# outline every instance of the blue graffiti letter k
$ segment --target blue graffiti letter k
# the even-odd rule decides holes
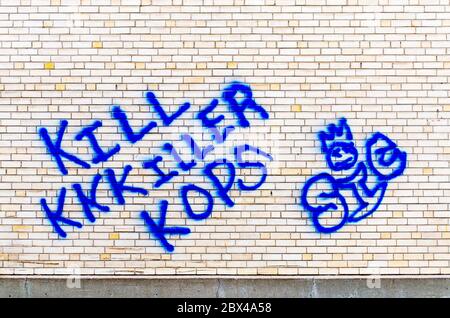
[[[56,161],[60,171],[63,175],[67,175],[68,171],[65,166],[62,158],[65,158],[85,168],[90,168],[90,165],[86,162],[67,152],[61,149],[62,139],[63,141],[64,134],[68,125],[68,121],[64,120],[61,121],[61,125],[57,135],[57,138],[55,143],[52,141],[46,128],[42,128],[38,131],[41,137],[46,145],[49,152]]]
[[[64,238],[67,236],[67,233],[64,231],[59,223],[60,222],[70,226],[75,226],[73,227],[82,228],[82,224],[78,222],[69,219],[62,216],[65,200],[67,189],[63,187],[58,198],[57,210],[55,212],[51,211],[46,200],[42,198],[40,202],[43,209],[51,223],[54,228],[59,235]]]
[[[166,235],[186,235],[191,232],[189,228],[185,227],[165,227],[167,210],[168,206],[168,201],[164,200],[160,204],[160,218],[157,224],[151,217],[150,214],[146,211],[141,212],[141,216],[144,220],[148,226],[149,230],[161,243],[164,249],[169,252],[174,252],[174,246],[170,244],[166,238]]]
[[[132,169],[132,166],[126,164],[122,177],[118,182],[115,171],[109,168],[105,170],[107,178],[110,184],[113,194],[116,199],[118,204],[123,205],[125,204],[125,198],[123,193],[126,191],[133,193],[138,193],[143,195],[147,195],[149,193],[146,189],[130,186],[125,185],[126,180],[129,174]]]

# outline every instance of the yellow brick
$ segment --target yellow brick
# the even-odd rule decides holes
[[[381,233],[381,239],[390,239],[391,237],[391,233]]]
[[[270,87],[271,90],[280,90],[280,84],[271,84]]]
[[[4,84],[0,84],[0,90],[4,90]]]
[[[393,216],[395,218],[403,218],[403,212],[401,211],[394,211]]]
[[[92,43],[92,47],[95,48],[102,48],[103,46],[102,42],[96,41]]]
[[[312,259],[312,254],[303,254],[303,260],[307,261],[311,261]]]
[[[48,70],[50,70],[54,69],[55,65],[53,62],[48,62],[44,64],[44,68]]]
[[[14,225],[13,228],[13,232],[27,232],[31,231],[32,227],[31,226],[23,225]]]
[[[14,65],[14,68],[17,69],[22,69],[24,68],[24,64],[20,62],[16,62]]]
[[[384,27],[390,27],[391,25],[391,21],[389,20],[382,20],[381,22],[381,26]]]
[[[65,89],[65,84],[56,84],[55,89],[58,91],[64,91]]]
[[[101,254],[100,257],[101,260],[111,260],[111,254],[109,254],[103,253],[105,254]]]
[[[302,110],[302,106],[298,104],[294,105],[292,105],[291,110],[294,112],[301,112]]]
[[[423,171],[424,174],[427,175],[432,175],[433,173],[433,169],[431,168],[424,168]]]
[[[135,64],[135,68],[138,69],[145,69],[145,63],[143,62],[136,62]]]
[[[271,236],[270,233],[261,233],[260,236],[261,239],[270,239]]]
[[[112,240],[118,240],[120,237],[119,233],[110,233],[109,235],[109,239]]]
[[[48,21],[44,21],[43,23],[43,27],[45,28],[49,28],[53,26],[53,21],[49,20]]]
[[[228,62],[227,64],[227,68],[234,69],[238,68],[237,67],[237,63],[235,62]]]
[[[176,63],[167,63],[166,66],[167,69],[176,69]]]
[[[51,5],[60,5],[60,0],[51,0]]]
[[[0,260],[8,260],[8,254],[0,253]]]
[[[114,27],[115,25],[115,21],[110,20],[105,22],[105,27]]]
[[[96,90],[96,84],[94,84],[90,83],[92,84],[87,84],[86,86],[87,90]]]
[[[444,111],[449,111],[450,113],[450,105],[445,105],[444,107]],[[450,62],[449,64],[449,69],[450,67]]]
[[[206,69],[207,67],[207,63],[197,63],[196,66],[197,69]]]

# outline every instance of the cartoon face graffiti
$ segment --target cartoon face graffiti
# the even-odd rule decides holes
[[[338,177],[326,172],[321,173],[308,179],[302,191],[301,198],[302,206],[310,213],[313,224],[317,231],[321,233],[331,233],[340,229],[348,223],[356,223],[370,216],[378,209],[382,202],[390,180],[401,175],[406,168],[407,157],[406,152],[401,151],[393,141],[381,133],[375,133],[367,140],[365,148],[366,152],[366,161],[358,161],[358,151],[353,140],[353,136],[345,118],[339,120],[338,125],[332,124],[328,125],[326,130],[319,133],[319,139],[322,145],[321,149],[324,154],[328,166],[332,172],[348,172]],[[339,217],[330,217],[338,212]]]
[[[329,125],[327,131],[323,131],[319,133],[319,139],[322,145],[322,151],[325,155],[327,164],[332,171],[339,171],[348,170],[354,167],[358,159],[358,151],[355,146],[352,133],[345,119],[341,119],[337,126],[333,124]]]
[[[353,142],[334,142],[330,149],[326,154],[326,160],[330,168],[335,171],[339,171],[351,169],[354,166],[358,159],[358,152],[355,147]]]

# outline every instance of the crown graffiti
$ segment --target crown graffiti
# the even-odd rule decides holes
[[[324,131],[319,131],[319,139],[321,142],[321,149],[325,154],[329,150],[331,146],[337,142],[344,142],[346,143],[353,142],[353,136],[350,128],[345,118],[339,120],[338,124],[329,124]]]

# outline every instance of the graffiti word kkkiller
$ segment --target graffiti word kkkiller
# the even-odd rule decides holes
[[[108,184],[116,205],[125,205],[127,194],[131,193],[144,196],[148,195],[150,190],[160,188],[174,180],[183,173],[187,173],[201,161],[205,164],[201,172],[213,187],[215,194],[195,184],[183,184],[179,192],[187,218],[196,221],[206,220],[214,212],[215,200],[219,199],[227,206],[232,208],[235,204],[229,193],[235,184],[240,191],[255,191],[265,183],[267,176],[266,163],[273,160],[271,155],[254,146],[244,143],[233,147],[234,162],[224,158],[213,160],[208,160],[215,149],[215,145],[223,144],[237,127],[246,128],[251,126],[250,120],[265,120],[269,118],[269,113],[255,101],[250,86],[240,82],[233,82],[224,89],[221,96],[222,102],[228,109],[228,113],[233,115],[235,124],[222,127],[225,120],[224,114],[218,114],[219,99],[214,99],[196,114],[196,120],[211,133],[211,145],[201,148],[190,134],[182,134],[181,139],[192,154],[192,160],[185,162],[172,142],[165,142],[161,151],[169,155],[176,164],[174,169],[163,171],[163,157],[159,155],[150,157],[140,163],[141,167],[150,171],[158,177],[157,181],[148,188],[136,187],[126,181],[133,168],[133,163],[125,164],[121,172],[108,168],[94,176],[89,189],[84,189],[80,183],[72,184],[72,189],[80,205],[80,211],[89,222],[95,222],[99,214],[109,212],[112,208],[97,201],[97,190],[101,182]],[[121,150],[120,143],[109,149],[104,149],[100,144],[96,134],[98,128],[102,127],[102,121],[95,121],[88,126],[81,129],[75,136],[74,142],[83,140],[88,141],[93,154],[90,161],[82,160],[78,154],[71,153],[62,147],[69,122],[62,119],[55,137],[50,136],[48,129],[44,127],[39,129],[39,134],[49,153],[62,175],[68,175],[67,163],[83,169],[90,169],[101,163],[112,161]],[[147,92],[145,97],[149,107],[160,119],[156,121],[149,121],[144,127],[132,127],[127,113],[119,106],[112,107],[112,117],[119,125],[126,141],[132,145],[139,143],[158,126],[169,127],[192,107],[188,102],[182,104],[174,113],[168,114],[153,92]],[[155,217],[155,213],[143,210],[139,215],[147,227],[151,236],[158,241],[167,252],[174,252],[174,247],[169,241],[171,235],[187,235],[192,231],[186,226],[171,226],[166,223],[169,201],[159,200],[159,217]],[[68,188],[62,187],[56,199],[56,208],[52,209],[45,198],[41,199],[42,209],[53,227],[60,237],[68,237],[64,227],[83,228],[83,223],[67,217],[64,210]],[[260,171],[258,183],[249,184],[237,175],[237,169],[252,169],[252,176],[255,169]],[[202,211],[194,211],[190,201],[190,194],[204,197],[207,207]],[[246,154],[261,157],[260,161],[243,160]],[[217,174],[217,170],[225,171],[225,176]]]

